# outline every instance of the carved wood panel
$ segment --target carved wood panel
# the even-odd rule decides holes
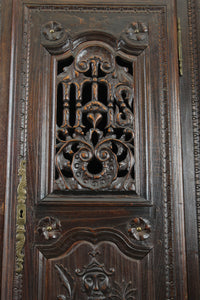
[[[122,19],[119,10],[112,10],[115,17],[122,23],[117,32],[113,34],[114,18],[105,10],[94,13],[98,18],[105,17],[107,26],[101,21],[101,28],[97,30],[91,30],[92,24],[85,25],[90,13],[85,9],[83,14],[79,9],[72,9],[73,13],[84,20],[79,33],[70,14],[66,19],[60,10],[56,8],[56,15],[62,17],[58,20],[46,22],[45,9],[41,9],[40,14],[33,9],[31,15],[34,25],[31,35],[40,35],[40,41],[50,54],[40,48],[41,55],[46,57],[45,62],[48,66],[52,60],[52,77],[44,73],[45,87],[33,88],[31,98],[38,99],[46,93],[45,115],[49,116],[49,128],[41,118],[40,128],[32,128],[37,135],[38,130],[45,132],[40,141],[41,157],[37,164],[39,169],[33,170],[33,176],[39,180],[41,188],[36,189],[40,200],[54,191],[89,191],[116,192],[119,198],[124,194],[119,191],[136,194],[141,197],[140,201],[150,200],[150,178],[148,162],[151,165],[150,154],[147,150],[150,136],[150,116],[146,115],[145,110],[150,104],[148,99],[145,95],[149,94],[148,88],[151,84],[151,79],[149,75],[150,62],[148,58],[150,46],[158,47],[161,25],[160,20],[163,8],[157,7],[148,11],[138,8],[130,10],[134,14],[134,21],[131,14],[125,12]],[[44,155],[47,144],[52,152]],[[30,110],[34,112],[35,99],[31,105]],[[32,150],[32,145],[30,151],[31,159],[35,159]],[[50,9],[48,19],[53,18],[53,14]],[[37,76],[37,70],[30,71]],[[30,138],[30,145],[36,142]],[[39,16],[43,16],[43,21],[39,20]],[[152,44],[155,38],[157,46]],[[154,23],[150,23],[153,16]],[[39,167],[42,162],[44,168]],[[149,38],[149,29],[152,33]],[[152,49],[151,56],[155,55]],[[147,129],[143,133],[143,128]],[[36,44],[32,45],[37,48]]]
[[[21,85],[18,92],[21,100],[21,123],[20,132],[22,139],[20,158],[26,161],[27,182],[25,203],[27,208],[26,230],[20,236],[22,246],[18,254],[22,259],[22,270],[15,269],[15,280],[14,299],[72,299],[76,300],[125,299],[176,299],[175,282],[174,235],[172,204],[176,194],[171,183],[175,181],[173,174],[171,142],[176,140],[172,134],[170,114],[177,117],[177,109],[174,105],[175,97],[174,86],[177,82],[177,69],[171,61],[169,53],[176,55],[176,42],[174,37],[169,41],[169,31],[175,27],[173,0],[168,3],[154,1],[150,6],[145,0],[143,5],[94,5],[55,5],[29,4],[23,8],[24,21],[21,66]],[[21,277],[31,271],[29,276]],[[158,280],[160,285],[156,287]]]
[[[165,239],[167,243],[172,243],[167,231],[171,229],[171,220],[151,218],[155,210],[147,206],[169,200],[167,192],[158,189],[163,179],[168,184],[170,177],[160,173],[161,165],[170,163],[164,158],[163,162],[159,159],[168,149],[165,145],[168,133],[166,129],[167,117],[168,86],[165,75],[165,63],[166,55],[164,41],[165,7],[132,8],[131,15],[125,11],[122,13],[116,8],[111,15],[102,9],[95,13],[97,19],[110,17],[107,28],[101,21],[101,30],[91,31],[91,20],[85,26],[73,29],[73,19],[67,9],[63,11],[56,8],[49,9],[32,7],[28,10],[29,22],[35,26],[30,27],[30,51],[34,52],[30,59],[30,78],[37,78],[41,67],[35,68],[36,53],[40,53],[43,66],[43,86],[36,80],[30,87],[28,113],[38,121],[34,124],[28,124],[28,132],[32,131],[34,135],[28,135],[28,169],[33,173],[28,194],[28,203],[35,202],[39,205],[35,212],[36,219],[32,228],[34,237],[28,236],[28,243],[37,243],[34,251],[36,262],[33,294],[40,299],[107,299],[129,297],[137,299],[154,299],[154,291],[147,283],[152,281],[145,273],[145,268],[152,269],[152,254],[156,255],[173,265],[173,256],[168,249],[158,247],[155,253],[151,251],[156,239]],[[157,273],[163,285],[174,278],[173,270],[166,266]],[[87,10],[72,9],[73,16],[86,20],[90,14]],[[120,208],[107,210],[105,207],[116,201],[111,194],[116,194]],[[73,205],[82,203],[89,207],[78,209],[68,207],[70,200]],[[100,258],[91,258],[88,253],[95,250],[102,253]],[[130,209],[128,202],[144,206],[144,208]],[[163,224],[160,231],[150,230],[157,223]],[[117,20],[122,20],[117,32],[112,31]],[[170,206],[163,207],[164,219],[170,211]],[[170,294],[174,288],[166,286],[165,295]],[[158,288],[156,297],[163,295],[163,290]],[[98,208],[100,200],[104,202],[105,208]],[[44,113],[39,117],[35,105]],[[26,284],[25,291],[26,298],[29,292]],[[92,208],[87,200],[91,196]],[[82,251],[73,250],[79,245]],[[40,187],[35,187],[34,182],[38,182]],[[168,222],[168,227],[164,227],[164,222]],[[25,265],[33,262],[25,260]],[[40,260],[44,261],[46,265],[42,266]],[[41,277],[43,283],[38,283]],[[38,141],[33,137],[38,136]]]
[[[141,269],[145,267],[145,258],[144,262],[138,261],[124,256],[115,245],[109,242],[103,242],[95,246],[95,247],[88,243],[84,242],[79,244],[74,248],[64,257],[60,259],[56,259],[45,262],[39,272],[44,272],[43,268],[46,270],[46,277],[45,279],[48,284],[40,296],[41,299],[85,299],[95,300],[104,299],[138,299],[138,289],[141,289],[145,280],[149,280],[151,283],[151,278],[144,271],[142,279],[140,276]],[[118,265],[120,265],[123,264],[124,268],[119,271]],[[84,262],[80,262],[79,258],[80,256],[84,257]],[[52,295],[52,285],[56,287]],[[106,256],[106,266],[104,263]]]

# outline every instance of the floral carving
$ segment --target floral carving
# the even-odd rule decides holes
[[[112,298],[110,299],[121,300],[134,300],[136,299],[135,296],[137,290],[136,288],[132,288],[132,282],[129,282],[127,285],[124,280],[121,285],[115,282],[113,283]]]
[[[55,267],[55,268],[57,271],[60,279],[62,283],[66,290],[66,295],[60,294],[62,295],[57,296],[57,300],[60,300],[73,299],[74,291],[74,279],[70,274],[67,269],[62,266],[64,265],[60,265],[56,264]]]
[[[131,236],[135,239],[139,241],[145,240],[146,239],[150,236],[151,228],[149,221],[146,219],[144,219],[140,217],[139,218],[135,218],[131,223],[131,226],[128,231]]]
[[[40,235],[41,235],[47,240],[51,239],[55,239],[59,237],[61,233],[62,229],[61,228],[61,223],[57,218],[51,217],[45,217],[39,221],[37,229]]]
[[[63,36],[65,31],[61,24],[55,21],[50,21],[42,26],[42,34],[44,37],[46,39],[50,41],[55,41],[61,39]]]
[[[81,291],[87,295],[87,300],[114,300],[112,299],[121,300],[135,300],[135,297],[137,289],[132,287],[132,282],[126,283],[124,280],[121,284],[112,281],[112,276],[115,271],[112,267],[108,271],[103,264],[99,263],[95,257],[99,252],[94,251],[88,254],[92,256],[91,262],[81,270],[79,269],[75,270],[76,275],[81,278],[82,287]],[[76,286],[76,282],[67,269],[61,265],[56,264],[55,267],[59,275],[61,281],[66,290],[66,294],[62,294],[57,296],[57,300],[73,300],[76,298],[75,294]]]
[[[55,189],[68,190],[122,190],[135,191],[134,158],[134,118],[133,103],[134,99],[133,80],[132,74],[127,68],[122,66],[117,63],[114,50],[102,43],[102,45],[84,45],[75,53],[73,62],[68,66],[64,67],[63,72],[57,76],[59,88],[62,88],[62,97],[57,100],[63,103],[62,124],[59,124],[59,115],[57,122],[57,137],[56,172]],[[133,61],[127,64],[132,68]]]
[[[143,41],[147,39],[148,35],[148,28],[146,24],[139,22],[134,22],[130,24],[126,31],[126,34],[129,39],[135,41]]]

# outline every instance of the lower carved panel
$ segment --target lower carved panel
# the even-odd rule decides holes
[[[123,300],[146,299],[146,298],[142,296],[142,285],[151,281],[148,277],[148,272],[144,272],[143,269],[149,261],[148,254],[144,259],[140,260],[133,259],[126,256],[120,251],[116,245],[110,242],[103,242],[99,243],[95,246],[88,242],[83,241],[74,246],[69,253],[61,257],[54,259],[49,259],[43,268],[40,268],[40,272],[46,273],[45,280],[46,284],[43,288],[43,292],[38,299],[73,300]],[[153,299],[152,297],[147,299]]]

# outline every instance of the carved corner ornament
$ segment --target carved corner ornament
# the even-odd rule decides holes
[[[115,41],[114,43],[117,48],[116,50],[124,50],[130,54],[135,55],[139,55],[148,45],[148,36],[149,38],[148,25],[145,23],[136,21],[131,23],[122,31],[121,36],[117,39],[110,35],[98,32],[88,32],[77,37],[71,37],[67,31],[59,22],[51,20],[47,23],[43,24],[41,28],[41,44],[52,54],[58,54],[63,53],[71,48],[74,48],[78,45],[86,40],[106,41],[113,46],[113,41]]]
[[[151,226],[148,220],[140,217],[138,218],[134,218],[131,223],[131,226],[128,231],[130,235],[130,236],[139,241],[142,241],[149,238],[151,231]]]
[[[25,242],[25,236],[26,228],[25,230],[26,218],[26,188],[27,184],[26,179],[26,161],[22,159],[19,169],[18,174],[20,178],[20,181],[17,190],[17,212],[16,233],[16,271],[17,273],[21,273],[23,269],[24,255],[23,250]]]
[[[60,23],[56,21],[51,21],[47,23],[43,25],[42,24],[41,33],[41,42],[42,44],[49,52],[57,54],[58,53],[65,51],[65,50],[69,45],[69,36],[68,34]]]
[[[61,233],[62,229],[61,228],[61,221],[56,218],[47,216],[39,221],[37,228],[38,233],[43,236],[45,240],[55,239],[59,237]]]
[[[132,22],[132,23],[127,26],[127,27],[122,33],[121,37],[122,41],[121,41],[123,46],[127,48],[132,48],[134,52],[135,55],[139,55],[148,45],[148,43],[149,33],[147,24],[146,24],[142,22]]]

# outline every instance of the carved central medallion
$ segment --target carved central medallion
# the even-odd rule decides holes
[[[102,42],[98,42],[98,45],[93,42],[86,42],[80,46],[58,65],[63,67],[61,71],[57,76],[57,121],[56,168],[55,188],[62,190],[74,190],[119,191],[123,190],[128,191],[135,191],[134,148],[134,114],[133,61],[122,58],[109,46]]]
[[[123,280],[121,284],[113,280],[113,276],[115,272],[115,268],[109,268],[109,271],[105,268],[104,264],[101,263],[94,257],[100,254],[100,252],[95,250],[87,254],[93,256],[91,262],[86,266],[84,266],[82,270],[78,269],[75,270],[76,278],[72,276],[67,268],[62,265],[55,264],[55,268],[57,271],[62,284],[65,288],[65,295],[64,293],[57,296],[57,300],[64,300],[71,299],[69,300],[77,299],[76,297],[77,279],[80,278],[81,282],[81,293],[85,294],[88,300],[114,300],[112,299],[121,300],[136,300],[136,295],[137,289],[133,287],[131,280],[127,283]],[[86,299],[84,296],[80,299]]]
[[[76,274],[82,278],[83,290],[87,295],[88,296],[88,300],[100,300],[107,299],[110,295],[111,290],[110,279],[109,277],[113,274],[114,270],[115,269],[112,269],[108,271],[106,271],[105,266],[101,264],[94,258],[90,264],[86,267],[85,267],[83,271],[77,270],[76,269]]]

